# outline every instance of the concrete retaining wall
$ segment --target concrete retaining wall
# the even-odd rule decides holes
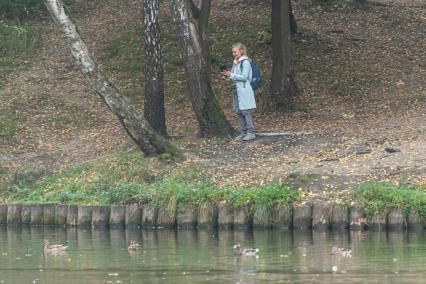
[[[166,227],[184,229],[209,228],[230,229],[248,229],[246,228],[309,230],[364,230],[368,229],[377,231],[390,230],[426,230],[426,221],[420,217],[418,213],[412,211],[407,217],[401,208],[391,208],[385,213],[369,217],[364,214],[362,205],[354,204],[348,207],[340,204],[333,204],[325,201],[313,204],[308,203],[296,205],[292,208],[284,206],[275,206],[266,215],[263,211],[261,217],[256,213],[257,208],[233,208],[226,204],[222,204],[217,207],[213,203],[204,204],[200,206],[190,205],[179,209],[175,212],[171,212],[148,205],[120,205],[104,206],[37,204],[0,204],[0,225],[17,226],[21,225],[42,226],[65,226],[70,227],[75,226],[92,228],[107,227],[122,227],[155,228]]]

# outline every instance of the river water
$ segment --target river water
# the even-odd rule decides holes
[[[155,231],[133,230],[97,230],[50,228],[2,227],[0,231],[0,283],[171,283],[175,284],[192,283],[366,283],[426,283],[426,233],[379,232],[342,232],[338,233],[267,231],[185,231],[159,230]],[[43,253],[42,244],[44,239],[48,239],[51,244],[63,243],[69,246],[66,255],[53,255]],[[244,247],[255,247],[260,249],[257,257],[234,257],[232,246],[238,242]],[[352,257],[334,256],[330,254],[332,246],[352,249]],[[133,239],[142,246],[137,252],[128,251],[127,246]]]

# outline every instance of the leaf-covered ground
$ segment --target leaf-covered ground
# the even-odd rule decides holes
[[[294,39],[296,78],[301,95],[291,107],[293,112],[276,112],[268,95],[268,83],[257,95],[259,107],[254,114],[257,131],[265,133],[282,132],[280,136],[262,136],[252,142],[240,143],[224,140],[196,139],[197,125],[188,100],[185,95],[185,80],[166,0],[162,7],[163,44],[165,57],[168,132],[182,149],[188,158],[172,167],[183,170],[199,169],[218,186],[230,185],[240,187],[277,183],[312,189],[324,193],[347,189],[369,180],[389,181],[395,183],[425,184],[426,174],[426,79],[425,53],[426,7],[423,0],[374,0],[362,9],[352,11],[316,9],[303,10],[296,6],[295,13],[300,29]],[[91,89],[75,65],[59,31],[53,23],[44,21],[41,48],[28,63],[29,67],[10,73],[0,88],[0,116],[11,125],[11,133],[0,138],[0,174],[34,181],[45,175],[119,152],[135,149],[115,118]],[[123,93],[140,105],[143,100],[143,63],[143,53],[139,13],[136,8],[138,1],[76,1],[71,9],[80,31],[94,56]],[[271,62],[271,46],[267,43],[270,2],[266,1],[216,0],[214,4],[210,23],[213,67],[231,60],[229,50],[232,43],[242,41],[248,45],[249,54],[261,68],[266,82],[270,76]],[[228,84],[216,73],[213,79],[216,92],[229,120],[237,127],[236,117],[232,112]]]

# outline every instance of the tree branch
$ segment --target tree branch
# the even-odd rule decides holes
[[[155,132],[136,110],[133,105],[127,102],[116,87],[97,67],[93,60],[89,55],[87,47],[80,37],[73,22],[69,18],[65,12],[63,4],[61,0],[43,0],[53,19],[63,32],[72,54],[76,61],[82,72],[95,90],[111,111],[115,113],[123,127],[131,138],[146,155],[155,155],[166,152],[176,154],[179,152],[169,142]]]

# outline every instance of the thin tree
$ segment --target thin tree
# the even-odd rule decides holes
[[[144,117],[157,132],[163,136],[167,136],[166,128],[164,98],[164,73],[162,65],[162,51],[160,41],[159,8],[160,10],[159,0],[141,0],[142,10],[142,16],[144,25],[143,38],[144,36],[145,59],[145,78],[144,82],[145,86],[144,99]]]
[[[211,75],[210,52],[210,42],[208,30],[210,13],[211,13],[211,6],[212,0],[202,0],[199,8],[193,0],[190,1],[191,9],[193,16],[197,21],[198,26],[198,30],[202,44],[202,49],[206,64],[206,69],[210,80]]]
[[[121,94],[116,87],[97,67],[95,63],[89,55],[87,47],[78,34],[74,24],[65,13],[63,4],[61,0],[43,0],[53,19],[63,32],[72,54],[75,59],[77,64],[82,72],[100,97],[104,101],[111,111],[115,113],[125,130],[131,138],[146,155],[156,155],[162,153],[167,153],[178,154],[177,149],[161,136],[157,134],[135,109],[133,105],[129,104]]]
[[[213,91],[206,65],[206,61],[203,52],[202,42],[199,32],[197,22],[193,16],[191,10],[192,0],[171,0],[173,19],[178,34],[181,52],[187,76],[188,88],[190,98],[199,126],[199,136],[206,136],[228,135],[234,133],[234,131],[229,123],[226,119],[225,115],[218,102]]]
[[[285,107],[297,94],[297,90],[294,78],[294,73],[293,62],[290,47],[290,16],[289,9],[290,7],[289,0],[272,0],[272,14],[271,18],[272,32],[272,52],[273,62],[271,84],[271,94],[278,107]]]

